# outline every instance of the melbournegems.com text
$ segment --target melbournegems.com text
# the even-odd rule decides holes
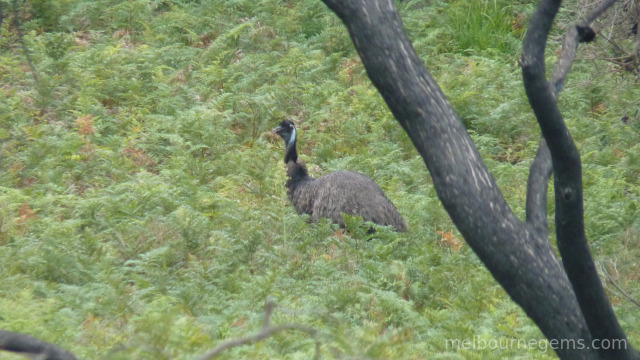
[[[627,349],[627,341],[624,339],[595,339],[591,341],[586,341],[583,339],[528,339],[502,338],[488,338],[475,336],[471,339],[446,339],[446,349],[451,350],[461,349],[468,350],[498,350],[521,349],[537,349],[542,352],[550,350],[554,351],[560,349],[574,349],[578,350],[583,349]]]

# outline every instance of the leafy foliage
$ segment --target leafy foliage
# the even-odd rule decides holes
[[[241,336],[260,328],[265,297],[272,296],[279,304],[273,323],[298,322],[317,328],[326,357],[419,358],[553,357],[550,349],[467,350],[447,348],[446,338],[543,339],[531,321],[513,304],[461,239],[438,200],[422,161],[369,82],[342,24],[318,1],[140,1],[47,0],[27,2],[18,13],[40,79],[36,82],[27,66],[12,21],[3,21],[0,40],[0,273],[0,327],[36,335],[88,359],[187,359],[226,339]],[[459,112],[514,210],[523,215],[526,176],[537,145],[538,131],[522,90],[518,66],[519,42],[531,5],[498,1],[423,2],[415,0],[397,4],[417,49]],[[635,113],[640,95],[636,85],[597,74],[590,62],[578,62],[561,98],[562,109],[583,155],[587,228],[596,258],[630,294],[639,297],[637,256],[640,252],[638,121],[620,122],[621,115]],[[293,210],[285,197],[282,143],[268,132],[283,116],[293,117],[300,129],[300,154],[315,175],[346,168],[367,174],[379,183],[407,220],[411,231],[400,235],[380,227],[373,238],[363,230],[361,219],[350,218],[347,233],[328,223],[310,224]],[[256,345],[231,349],[222,358],[310,358],[315,353],[314,340],[302,332],[280,333]],[[637,309],[611,292],[617,312],[632,341],[638,342]]]

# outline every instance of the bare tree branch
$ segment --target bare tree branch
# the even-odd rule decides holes
[[[39,360],[76,360],[75,356],[69,352],[49,343],[43,341],[28,335],[4,330],[0,330],[0,350],[10,351],[15,353],[28,354],[34,356]]]
[[[598,7],[591,12],[585,17],[584,22],[581,23],[584,25],[589,25],[599,17],[607,10],[619,0],[603,0],[598,6]]]
[[[640,302],[634,298],[619,286],[616,281],[614,281],[611,275],[607,270],[604,265],[600,263],[600,267],[608,282],[619,292],[627,299],[632,303],[638,307],[640,308]]]
[[[209,360],[223,352],[225,350],[235,347],[258,342],[267,338],[276,333],[286,330],[296,330],[304,332],[314,337],[317,337],[317,330],[301,324],[291,323],[275,326],[271,326],[270,319],[276,305],[272,299],[268,298],[265,305],[265,312],[262,330],[258,333],[252,336],[229,340],[224,342],[205,354],[197,358],[196,360]],[[314,359],[319,359],[320,353],[320,343],[316,340],[316,347]]]
[[[553,165],[556,206],[556,237],[565,270],[570,280],[583,315],[588,325],[592,338],[600,340],[605,339],[628,342],[620,326],[606,295],[590,253],[584,229],[582,181],[580,155],[559,111],[556,100],[558,86],[554,86],[546,80],[545,71],[544,55],[547,38],[553,21],[560,5],[560,1],[552,0],[542,0],[533,16],[524,41],[522,61],[522,71],[526,92],[550,151]],[[564,78],[571,65],[577,46],[577,30],[573,26],[566,38],[566,64],[560,64],[552,79],[557,81]],[[619,359],[635,358],[636,354],[630,349],[613,348],[607,349],[599,348],[599,354],[602,358]]]
[[[526,199],[526,221],[529,223],[538,231],[548,235],[547,206],[547,195],[549,182],[553,169],[549,150],[543,137],[542,136],[539,142],[538,150],[530,169],[527,186]]]
[[[583,21],[570,27],[565,35],[559,58],[555,69],[550,81],[555,89],[554,96],[556,96],[561,90],[564,84],[566,77],[570,70],[576,55],[579,41],[578,27],[587,27],[605,11],[618,1],[616,0],[604,0],[599,6],[586,16]]]
[[[540,141],[539,148],[530,170],[528,184],[526,206],[527,222],[531,224],[542,231],[548,231],[547,216],[547,198],[548,182],[551,176],[553,168],[550,153],[543,136]],[[583,26],[588,26],[614,4],[618,0],[605,0],[593,11],[586,15],[584,19],[576,24],[569,27],[565,35],[559,58],[550,81],[552,85],[553,95],[556,98],[563,88],[566,77],[570,70],[575,58],[580,40],[579,37],[578,27]]]

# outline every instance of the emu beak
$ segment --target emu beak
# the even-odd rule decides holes
[[[280,126],[278,126],[271,131],[271,133],[278,134],[284,129],[279,125]]]

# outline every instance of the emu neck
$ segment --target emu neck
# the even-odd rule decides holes
[[[297,149],[297,142],[295,138],[292,138],[292,142],[291,140],[287,145],[286,143],[286,152],[284,160],[284,162],[288,164],[290,162],[297,162],[298,158]],[[292,136],[295,136],[295,132],[294,135]]]
[[[298,161],[297,146],[296,131],[294,127],[291,136],[285,139],[286,152],[284,161],[287,165],[287,175],[289,178],[285,186],[289,189],[289,195],[292,196],[293,192],[299,187],[313,180],[315,180],[308,175],[308,171],[305,164],[301,161]]]

